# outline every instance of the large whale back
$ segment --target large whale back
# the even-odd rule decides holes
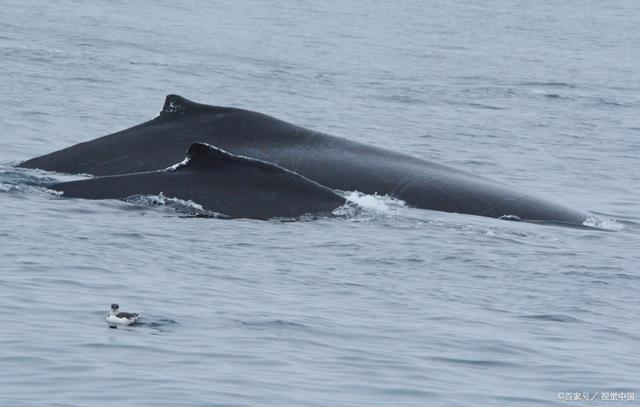
[[[100,176],[122,174],[163,169],[182,159],[183,153],[192,143],[201,142],[216,146],[233,154],[248,156],[277,164],[283,160],[272,160],[274,154],[280,158],[291,157],[288,153],[305,144],[313,135],[326,136],[259,113],[235,108],[211,106],[193,102],[177,95],[168,95],[162,109],[156,118],[124,130],[25,161],[20,166],[74,174],[83,173]]]
[[[108,176],[51,185],[51,189],[63,192],[63,196],[90,199],[121,199],[135,195],[158,195],[192,201],[211,211],[223,214],[232,218],[248,218],[261,219],[298,217],[305,214],[324,214],[329,213],[345,203],[345,199],[329,189],[290,171],[268,163],[254,159],[232,155],[220,149],[201,143],[194,143],[189,148],[185,160],[165,170]]]
[[[586,220],[587,214],[520,192],[516,188],[486,178],[422,159],[306,129],[266,115],[241,109],[211,106],[193,102],[176,95],[168,95],[158,117],[132,128],[26,161],[23,166],[70,173],[87,173],[97,175],[119,174],[160,169],[180,160],[181,152],[193,142],[202,142],[217,146],[232,153],[264,160],[293,171],[330,188],[344,190],[355,190],[370,194],[386,194],[400,198],[413,207],[494,217],[512,216],[525,220],[538,220],[581,224]]]

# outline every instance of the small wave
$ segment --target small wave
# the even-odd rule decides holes
[[[421,104],[425,102],[425,101],[419,98],[408,95],[394,94],[390,95],[381,97],[377,97],[377,98],[382,100],[400,103],[407,104]]]
[[[620,231],[624,229],[624,226],[616,221],[616,219],[602,219],[594,215],[590,215],[583,223],[584,226],[605,230],[612,231]]]
[[[477,108],[493,110],[508,110],[508,108],[504,107],[487,104],[483,103],[473,102],[470,102],[466,103],[462,103],[462,105],[464,105]]]
[[[124,199],[125,202],[140,206],[166,206],[174,210],[179,213],[194,217],[227,218],[228,216],[213,211],[205,210],[201,205],[189,200],[185,200],[167,197],[161,193],[158,195],[133,195]]]
[[[448,364],[465,365],[473,367],[482,367],[486,368],[499,367],[509,367],[516,366],[516,364],[511,362],[500,360],[487,360],[469,359],[459,358],[443,357],[438,356],[434,357],[430,357],[431,360],[438,362],[444,362]]]
[[[0,193],[17,194],[50,195],[62,195],[59,191],[50,190],[45,187],[41,186],[25,184],[16,184],[10,183],[0,182]]]
[[[0,183],[0,192],[6,192],[10,193],[17,192],[21,190],[21,186],[7,183]]]
[[[563,82],[556,82],[552,81],[544,82],[537,81],[534,81],[530,82],[524,82],[520,83],[520,85],[525,86],[539,86],[543,87],[564,88],[568,88],[573,89],[577,87],[577,85],[569,83]]]
[[[564,95],[557,92],[549,92],[545,90],[541,89],[533,88],[532,93],[536,95],[541,95],[546,98],[550,99],[567,100],[574,100],[574,98],[569,96]]]
[[[583,322],[576,318],[567,315],[561,314],[537,314],[535,315],[527,315],[519,316],[519,318],[524,319],[528,319],[545,321],[554,322]]]
[[[630,107],[630,104],[613,100],[609,100],[604,98],[598,98],[597,101],[598,104],[606,106],[619,107]]]
[[[508,215],[503,215],[498,218],[498,219],[502,220],[513,221],[520,221],[522,220],[519,216],[511,214],[506,214]]]
[[[508,110],[508,108],[484,103],[474,102],[462,102],[456,101],[454,102],[448,102],[448,104],[453,105],[460,106],[464,106],[483,109],[494,110]]]
[[[178,324],[178,322],[174,320],[168,318],[160,317],[149,317],[151,318],[140,317],[136,323],[135,326],[139,327],[143,327],[159,329],[169,326]]]
[[[4,185],[14,185],[41,186],[45,186],[58,181],[58,180],[47,175],[47,173],[41,170],[28,169],[15,167],[8,165],[0,165],[0,183]]]
[[[275,319],[271,320],[265,320],[249,321],[235,320],[240,324],[249,328],[258,329],[283,328],[281,329],[290,328],[306,328],[308,327],[304,324],[296,322],[283,320],[279,319]]]

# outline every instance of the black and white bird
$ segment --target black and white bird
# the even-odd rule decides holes
[[[106,319],[107,323],[112,327],[123,326],[129,326],[135,323],[138,318],[138,314],[136,313],[119,312],[119,304],[111,304],[111,309]]]

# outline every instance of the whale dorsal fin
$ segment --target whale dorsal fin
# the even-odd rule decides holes
[[[218,166],[224,164],[224,162],[232,160],[237,157],[221,149],[205,143],[192,143],[188,149],[186,154],[186,158],[189,162],[189,165],[197,167],[212,166]]]
[[[232,154],[224,150],[208,144],[198,142],[190,145],[187,151],[185,160],[166,169],[172,171],[188,168],[193,169],[205,169],[218,168],[227,165],[233,165],[248,166],[268,171],[281,172],[290,172],[290,171],[268,162],[252,158]]]
[[[178,117],[196,113],[208,112],[219,113],[231,112],[240,110],[240,109],[233,108],[212,106],[194,102],[181,96],[174,94],[170,94],[166,96],[164,106],[160,112],[160,116],[169,116]]]
[[[192,112],[196,109],[198,104],[187,99],[181,96],[173,94],[170,94],[166,96],[164,105],[159,115],[169,115],[182,116],[187,113]]]

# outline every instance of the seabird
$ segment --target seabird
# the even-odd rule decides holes
[[[123,326],[128,326],[134,324],[138,318],[138,314],[136,313],[119,312],[119,304],[111,304],[111,309],[106,319],[107,323],[112,327]]]

